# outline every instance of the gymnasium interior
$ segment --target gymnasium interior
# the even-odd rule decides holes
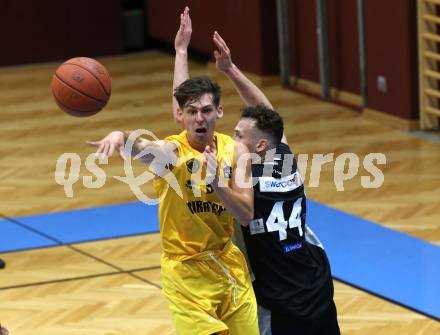
[[[221,85],[224,116],[217,124],[218,131],[232,135],[244,104],[229,80],[214,65],[212,34],[218,30],[230,48],[233,62],[263,91],[284,120],[286,137],[299,163],[308,199],[307,222],[323,243],[332,268],[339,325],[343,335],[440,335],[440,64],[440,0],[224,0],[219,2],[188,0],[43,0],[0,0],[0,33],[2,44],[0,60],[0,257],[5,265],[0,271],[0,325],[12,335],[56,335],[176,334],[161,286],[160,269],[161,248],[156,204],[142,202],[141,196],[152,195],[149,181],[134,190],[127,181],[127,164],[115,154],[99,166],[103,175],[92,174],[87,158],[96,151],[85,142],[98,140],[113,130],[147,129],[160,139],[180,131],[172,116],[172,95],[175,38],[184,6],[189,6],[193,33],[189,47],[190,76],[209,76]],[[112,84],[111,97],[104,109],[91,117],[75,117],[60,110],[52,96],[51,83],[55,71],[63,62],[74,57],[96,58],[109,72]],[[144,166],[134,161],[129,167],[135,177],[144,174]]]

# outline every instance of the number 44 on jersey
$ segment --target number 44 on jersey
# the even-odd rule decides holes
[[[267,228],[267,232],[271,232],[278,231],[280,240],[285,240],[287,236],[286,228],[297,228],[299,236],[303,236],[303,230],[301,224],[301,208],[302,198],[298,198],[295,202],[293,206],[290,217],[286,222],[285,215],[283,208],[284,201],[279,201],[275,203],[265,223],[263,218],[252,220],[250,224],[250,232],[252,235],[266,232],[266,226]]]

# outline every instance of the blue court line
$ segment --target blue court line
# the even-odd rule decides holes
[[[100,207],[74,210],[55,213],[18,217],[12,219],[23,226],[18,226],[7,220],[0,220],[0,252],[13,251],[42,247],[42,237],[38,232],[52,238],[52,241],[48,239],[44,240],[48,244],[43,246],[50,246],[57,245],[56,241],[59,241],[58,245],[136,235],[150,233],[159,231],[159,227],[157,215],[157,207],[146,205],[142,203],[127,203]],[[27,226],[36,232],[25,230]],[[25,240],[22,234],[26,231]]]
[[[53,240],[41,235],[22,227],[8,220],[4,219],[0,219],[0,252],[6,252],[25,249],[33,248],[37,248],[48,247],[58,245],[58,243]]]
[[[440,319],[440,247],[427,242],[387,228],[360,218],[309,200],[307,217],[309,225],[323,243],[330,260],[333,276],[338,279],[437,319]]]
[[[330,261],[334,277],[349,284],[437,319],[440,319],[440,286],[437,281],[440,276],[440,248],[430,243],[384,227],[360,218],[309,200],[308,205],[308,223],[324,244]],[[123,204],[55,213],[14,218],[17,224],[7,220],[0,220],[0,252],[19,250],[65,244],[158,232],[157,206],[151,206],[140,203]],[[26,227],[35,231],[28,231]]]

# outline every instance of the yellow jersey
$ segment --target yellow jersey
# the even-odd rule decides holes
[[[210,185],[206,185],[205,179],[206,169],[203,163],[204,155],[189,144],[186,129],[179,134],[167,137],[166,140],[177,144],[178,160],[172,171],[182,192],[176,192],[164,178],[159,178],[154,181],[155,190],[160,199],[159,206],[159,218],[162,247],[165,254],[180,256],[197,254],[207,250],[221,250],[230,239],[233,233],[232,216],[217,196]],[[234,140],[229,136],[215,132],[214,139],[217,149],[217,162],[219,177],[230,186],[234,157]]]

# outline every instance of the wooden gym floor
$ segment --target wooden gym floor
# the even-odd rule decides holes
[[[54,182],[55,161],[64,152],[77,152],[83,161],[92,150],[84,141],[99,139],[112,130],[147,128],[160,137],[176,132],[176,127],[171,119],[171,94],[173,57],[158,51],[100,59],[113,76],[113,91],[111,101],[105,110],[92,118],[82,119],[70,117],[57,109],[50,93],[51,76],[59,63],[0,69],[0,213],[4,218],[136,201],[128,186],[112,178],[123,173],[121,161],[115,156],[104,169],[107,174],[106,185],[100,189],[86,189],[80,182],[74,185],[74,198],[66,198],[62,187]],[[0,323],[8,328],[11,335],[116,334],[175,334],[166,303],[160,289],[160,249],[158,234],[147,235],[1,254],[8,267],[0,272]],[[360,184],[361,168],[358,176],[345,183],[345,192],[338,192],[333,181],[333,164],[324,165],[318,187],[307,187],[308,197],[336,208],[433,243],[440,246],[440,173],[440,145],[413,136],[364,119],[359,112],[317,100],[282,88],[275,78],[252,78],[259,83],[285,121],[287,138],[296,153],[315,154],[352,152],[362,158],[369,152],[384,152],[388,163],[382,167],[385,177],[385,184],[377,189],[363,189]],[[428,335],[440,333],[440,323],[424,316],[339,282],[335,280],[335,297],[342,334],[365,335],[369,334]],[[227,115],[219,123],[219,131],[231,133],[238,118],[241,101],[229,83],[210,66],[191,63],[191,76],[206,74],[220,81],[223,88],[223,103]],[[82,165],[81,176],[88,174]],[[308,186],[308,172],[304,181]]]

